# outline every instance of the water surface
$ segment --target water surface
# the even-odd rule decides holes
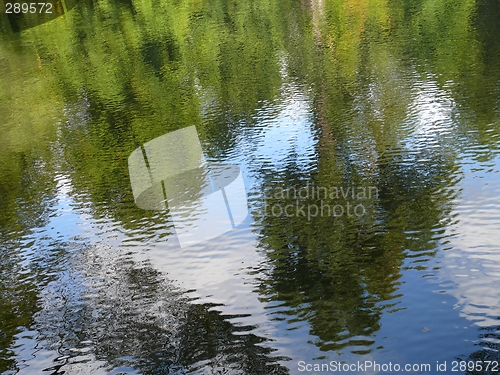
[[[27,19],[14,28],[12,19],[1,13],[0,80],[0,373],[5,374],[304,374],[299,364],[368,361],[432,365],[415,373],[437,373],[435,364],[460,360],[500,360],[499,218],[500,214],[500,3],[491,0],[395,1],[368,0],[254,1],[82,1],[66,5],[64,15],[43,23]],[[133,199],[128,159],[132,152],[160,136],[195,125],[206,162],[238,165],[246,189],[249,213],[241,225],[221,236],[186,247],[180,245],[169,210],[144,210]]]

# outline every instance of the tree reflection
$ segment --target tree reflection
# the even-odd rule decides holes
[[[267,374],[284,374],[288,371],[277,362],[286,358],[273,356],[273,350],[263,338],[250,332],[256,327],[241,325],[235,326],[229,321],[239,317],[220,314],[217,305],[199,304],[173,285],[159,272],[147,265],[138,265],[122,257],[105,260],[102,256],[106,249],[95,247],[86,247],[76,258],[85,258],[86,262],[79,262],[77,267],[69,267],[63,270],[71,275],[70,281],[66,283],[56,282],[49,284],[41,297],[41,302],[46,307],[38,313],[34,322],[40,331],[39,341],[43,339],[52,350],[57,350],[59,357],[54,360],[56,367],[70,370],[91,354],[96,362],[100,362],[109,369],[120,368],[136,369],[145,374],[208,372]],[[73,262],[67,257],[66,262]]]
[[[268,260],[258,286],[262,301],[282,301],[286,307],[276,312],[280,319],[308,321],[321,349],[372,352],[382,313],[397,310],[400,273],[406,258],[413,269],[427,269],[427,260],[439,250],[440,238],[448,222],[460,171],[461,152],[472,144],[486,145],[491,151],[498,146],[498,26],[499,4],[493,1],[379,1],[259,1],[234,3],[220,0],[207,4],[200,2],[102,1],[82,1],[63,19],[54,20],[18,34],[2,29],[0,56],[7,79],[0,82],[0,109],[8,120],[0,130],[6,147],[1,149],[0,218],[6,243],[18,241],[22,233],[46,225],[51,200],[57,192],[52,176],[63,172],[70,180],[75,204],[91,205],[89,212],[97,219],[113,218],[131,237],[154,241],[170,234],[167,219],[136,207],[130,190],[127,159],[131,152],[150,140],[175,129],[196,125],[203,140],[210,145],[209,157],[223,159],[241,144],[245,129],[258,126],[258,111],[265,104],[280,102],[285,80],[298,82],[310,96],[318,132],[317,163],[307,171],[296,162],[301,155],[289,155],[283,169],[253,164],[260,191],[303,187],[306,180],[314,187],[377,187],[378,197],[364,202],[366,213],[360,217],[327,215],[284,217],[280,215],[256,216],[260,245]],[[120,270],[118,281],[125,285],[115,293],[89,297],[78,314],[66,305],[66,312],[74,317],[64,329],[46,325],[55,332],[89,332],[63,348],[68,349],[87,339],[96,340],[95,355],[117,367],[127,361],[147,373],[210,365],[256,373],[284,372],[258,335],[240,333],[253,328],[233,325],[212,306],[192,304],[170,290],[161,292],[160,276],[149,268]],[[17,327],[30,325],[36,311],[37,283],[6,279],[2,279],[1,321],[9,322],[0,342],[3,351],[10,346]],[[19,258],[15,244],[2,250],[2,275],[14,276]],[[155,299],[172,301],[161,321],[152,311]],[[293,198],[275,198],[254,202],[260,209],[266,204],[295,205]],[[322,202],[328,205],[358,203],[347,197]],[[490,160],[492,154],[471,153],[479,160]],[[309,196],[301,204],[322,204]],[[178,331],[172,331],[169,319],[177,320]],[[44,312],[47,323],[55,310]],[[58,255],[63,245],[51,246]],[[25,306],[17,299],[24,292]],[[26,102],[35,109],[27,112]]]

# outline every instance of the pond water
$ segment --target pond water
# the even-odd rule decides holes
[[[54,17],[0,14],[0,374],[284,374],[349,372],[354,373],[397,373],[399,368],[422,374],[444,373],[494,374],[500,366],[500,306],[500,2],[493,0],[304,0],[204,1],[110,0],[53,1]]]

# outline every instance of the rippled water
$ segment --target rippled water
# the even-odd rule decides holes
[[[59,9],[65,15],[51,20],[13,18],[1,13],[0,37],[0,237],[0,374],[272,374],[322,373],[304,365],[374,361],[380,364],[430,364],[414,373],[437,373],[435,364],[459,360],[500,361],[499,287],[500,171],[500,4],[489,0],[424,1],[418,4],[406,1],[352,0],[192,2],[82,0]],[[148,160],[145,144],[194,124],[207,165],[237,165],[242,175],[249,212],[243,223],[219,236],[183,247],[174,206],[159,210],[144,210],[134,199],[129,157],[137,149]],[[224,203],[204,206],[214,217],[235,207],[228,187]],[[151,159],[144,164],[149,172],[158,174]],[[159,193],[169,199],[166,178]]]

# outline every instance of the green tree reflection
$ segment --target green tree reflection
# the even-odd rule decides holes
[[[141,144],[175,129],[196,124],[202,139],[214,145],[208,155],[222,158],[236,148],[245,127],[257,126],[256,114],[264,103],[279,103],[285,75],[309,90],[318,133],[317,162],[313,171],[301,169],[292,154],[282,171],[256,167],[261,190],[304,186],[304,180],[318,187],[376,187],[380,195],[366,203],[366,214],[361,217],[318,216],[306,221],[305,217],[256,216],[261,248],[269,260],[258,287],[263,301],[282,301],[286,307],[275,312],[282,319],[308,321],[321,349],[364,353],[372,351],[383,311],[397,311],[400,273],[406,259],[412,268],[426,269],[426,260],[439,250],[439,239],[448,221],[454,194],[453,188],[461,177],[459,166],[462,150],[472,144],[485,145],[492,152],[472,155],[479,161],[489,161],[498,147],[499,41],[499,2],[462,0],[426,1],[343,0],[216,2],[135,0],[129,1],[82,1],[63,17],[17,33],[2,26],[0,44],[0,112],[6,114],[0,126],[0,136],[5,146],[0,149],[0,202],[3,243],[14,243],[2,248],[2,275],[14,275],[21,255],[15,242],[34,228],[42,227],[50,213],[50,203],[57,191],[53,176],[63,174],[71,180],[73,199],[82,205],[90,203],[95,218],[111,217],[132,233],[159,240],[156,224],[166,224],[165,218],[135,207],[129,185],[127,158]],[[3,278],[0,321],[7,322],[0,343],[4,352],[12,343],[17,327],[29,326],[36,308],[38,281]],[[190,326],[184,327],[187,338],[216,321],[215,333],[207,330],[202,353],[182,360],[189,364],[213,358],[218,350],[230,352],[229,343],[220,349],[217,343],[238,341],[232,333],[239,330],[206,306],[190,306]],[[248,335],[237,347],[246,354],[242,360],[250,373],[273,371],[264,366],[266,352],[257,347],[260,338]],[[111,337],[101,349],[102,358],[113,358]],[[151,335],[163,335],[157,327],[149,323],[142,327]],[[155,349],[145,344],[140,355],[151,356]],[[277,198],[267,203],[294,204],[294,200]],[[143,366],[154,374],[156,359]],[[326,204],[349,203],[346,199],[330,199]],[[55,246],[54,264],[63,246]],[[256,356],[259,370],[249,365]],[[134,326],[123,316],[124,327]],[[311,197],[306,204],[321,204]],[[147,276],[136,285],[149,283]],[[267,202],[256,201],[257,209]],[[185,343],[190,352],[194,342]]]

